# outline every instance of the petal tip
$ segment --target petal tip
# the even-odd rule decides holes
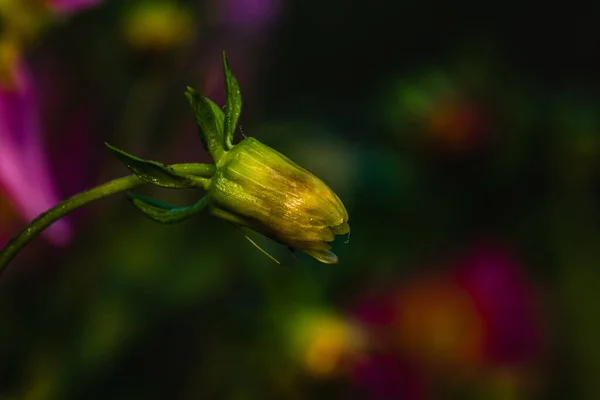
[[[327,250],[305,250],[304,252],[319,261],[326,264],[337,264],[339,260],[337,256],[332,252]]]

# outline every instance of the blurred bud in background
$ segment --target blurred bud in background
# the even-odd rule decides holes
[[[140,51],[160,52],[180,47],[190,43],[197,30],[194,26],[194,19],[190,10],[178,2],[167,0],[141,0],[127,3],[123,10],[121,22],[121,29],[124,37],[129,45],[134,49]]]

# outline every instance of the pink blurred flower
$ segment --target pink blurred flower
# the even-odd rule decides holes
[[[525,364],[538,358],[542,350],[543,338],[540,318],[537,311],[536,294],[533,286],[523,270],[521,269],[518,261],[510,252],[498,245],[486,244],[477,247],[460,261],[454,273],[454,278],[460,287],[470,296],[484,323],[484,357],[487,364],[504,365]]]
[[[426,381],[443,386],[461,385],[474,379],[481,380],[499,371],[526,371],[541,359],[544,340],[543,331],[538,311],[535,288],[512,253],[500,245],[486,244],[473,247],[466,255],[455,260],[448,269],[421,273],[388,289],[363,297],[351,312],[363,326],[375,355],[382,354],[396,360],[396,365],[387,358],[375,357],[369,362],[382,365],[370,366],[367,371],[382,369],[377,378],[384,381],[372,387],[372,392],[399,382]],[[525,373],[518,372],[520,381],[527,378]],[[356,382],[364,385],[364,380]]]
[[[14,81],[9,83],[0,83],[0,186],[12,201],[13,205],[25,219],[32,220],[42,212],[56,204],[59,200],[45,154],[37,108],[34,85],[28,69],[21,61],[14,71]],[[55,244],[64,246],[71,236],[71,229],[65,221],[61,220],[54,224],[46,231],[46,236]]]

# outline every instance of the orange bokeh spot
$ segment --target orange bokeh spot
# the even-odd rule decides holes
[[[6,89],[13,89],[16,81],[16,71],[19,58],[20,49],[15,42],[8,40],[0,40],[0,87]]]
[[[362,344],[360,332],[348,322],[335,315],[321,314],[308,315],[301,319],[295,329],[297,353],[300,357],[300,362],[307,373],[317,378],[326,378],[341,373],[345,368],[347,361],[359,352]]]
[[[457,97],[451,97],[441,100],[432,110],[428,120],[428,131],[433,141],[445,148],[455,151],[463,151],[473,147],[478,141],[481,135],[481,122],[477,109],[467,102]]]
[[[397,299],[397,306],[398,318],[395,326],[397,342],[402,352],[425,368],[450,372],[464,372],[480,365],[483,355],[484,329],[483,322],[468,294],[448,281],[427,279],[413,284],[409,287],[399,292]]]

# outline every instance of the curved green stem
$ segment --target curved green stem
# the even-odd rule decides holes
[[[118,178],[88,190],[79,193],[59,203],[55,206],[41,214],[36,218],[25,228],[8,242],[6,246],[0,251],[0,273],[4,270],[12,259],[33,239],[54,222],[65,216],[75,210],[89,203],[111,195],[129,190],[145,183],[133,174],[125,177]],[[175,170],[179,172],[195,175],[203,182],[208,182],[209,177],[214,173],[215,169],[214,165],[198,164],[176,164],[170,166]]]
[[[110,181],[94,188],[81,192],[59,203],[55,206],[41,214],[36,218],[25,228],[8,242],[6,246],[0,251],[0,273],[6,268],[9,263],[18,253],[22,248],[54,222],[75,210],[91,202],[113,194],[129,190],[144,183],[134,175],[131,175]]]

